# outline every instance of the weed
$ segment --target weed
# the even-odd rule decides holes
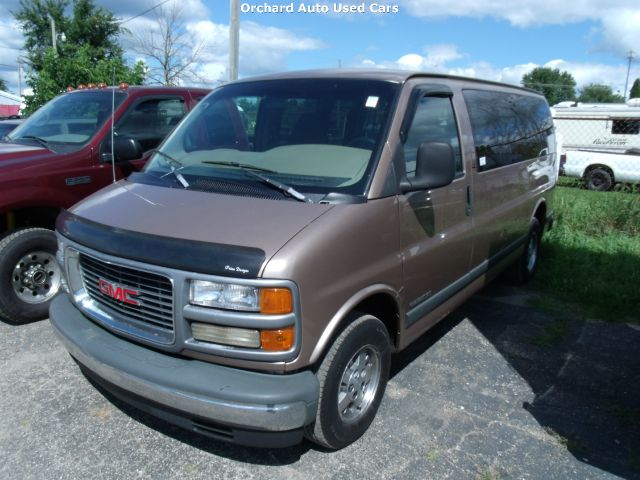
[[[640,427],[640,409],[636,408],[636,409],[622,407],[618,406],[611,407],[611,413],[617,418],[623,422],[631,426],[636,427]]]
[[[534,344],[541,347],[549,347],[560,344],[566,337],[569,332],[569,322],[564,319],[556,320],[543,326],[542,331],[536,336],[532,338]]]
[[[429,461],[433,462],[437,461],[440,457],[440,453],[436,450],[430,450],[425,456]]]

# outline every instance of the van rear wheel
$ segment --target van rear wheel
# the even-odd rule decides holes
[[[531,220],[528,233],[525,242],[525,247],[520,257],[516,260],[507,273],[510,280],[517,285],[522,285],[527,283],[533,278],[538,266],[540,254],[540,246],[542,234],[542,228],[540,222],[535,218]]]
[[[385,326],[379,319],[370,315],[359,314],[355,320],[347,326],[335,341],[319,367],[317,374],[320,385],[319,402],[315,422],[307,427],[305,431],[307,438],[325,447],[332,449],[340,449],[354,442],[367,430],[374,418],[384,393],[389,374],[391,346],[389,336]]]
[[[24,323],[47,318],[49,305],[54,296],[61,290],[62,278],[62,271],[55,258],[57,244],[54,232],[41,228],[29,228],[16,231],[4,237],[0,243],[0,315],[13,323]]]

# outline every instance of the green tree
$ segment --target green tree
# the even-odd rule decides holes
[[[71,0],[20,0],[20,11],[12,13],[21,26],[25,39],[25,50],[31,69],[27,77],[27,84],[33,89],[34,95],[26,97],[26,111],[31,112],[63,91],[67,87],[89,82],[111,84],[115,78],[115,82],[126,81],[132,84],[138,84],[144,81],[144,65],[139,63],[132,67],[127,66],[123,58],[123,51],[117,39],[124,31],[111,12],[101,7],[96,7],[93,0],[72,0],[72,15],[66,15]],[[50,21],[51,17],[55,21],[56,31],[60,36],[64,32],[64,42],[61,37],[57,42],[56,52],[53,50]]]
[[[560,102],[574,100],[576,95],[575,90],[576,82],[572,75],[568,72],[546,67],[538,67],[523,76],[522,81],[523,86],[543,93],[550,105],[554,105]]]
[[[8,90],[8,86],[5,80],[1,78],[0,79],[0,91],[6,91]]]
[[[640,98],[640,78],[637,78],[634,82],[632,86],[629,94],[629,98]]]
[[[65,89],[60,86],[75,86],[81,84],[106,82],[113,83],[110,79],[115,78],[117,82],[125,82],[132,85],[141,84],[144,80],[146,67],[142,62],[138,62],[131,69],[118,58],[94,58],[92,48],[86,45],[78,47],[75,55],[62,57],[55,54],[51,49],[45,53],[42,59],[42,68],[37,76],[29,77],[28,82],[33,89],[33,96],[26,96],[26,104],[25,113],[29,114],[51,99],[59,94]]]
[[[607,85],[597,84],[592,83],[584,87],[580,90],[580,94],[577,100],[580,102],[591,103],[620,103],[624,102],[624,98],[620,95],[614,93],[611,87]]]

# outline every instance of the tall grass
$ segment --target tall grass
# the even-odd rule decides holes
[[[533,286],[551,297],[576,303],[592,316],[612,321],[629,321],[640,324],[640,195],[632,193],[612,192],[596,192],[566,187],[557,187],[554,206],[556,221],[553,229],[544,236],[542,247],[542,261]]]

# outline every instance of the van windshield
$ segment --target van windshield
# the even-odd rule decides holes
[[[346,79],[282,79],[230,84],[217,90],[200,102],[171,135],[147,165],[143,174],[129,180],[147,182],[154,178],[164,178],[158,185],[221,193],[278,198],[288,197],[286,190],[264,181],[263,176],[317,201],[331,192],[350,195],[362,195],[366,190],[376,156],[383,140],[398,85],[390,82]]]
[[[8,140],[19,143],[34,142],[55,150],[73,150],[79,148],[90,140],[107,119],[111,118],[112,104],[112,90],[107,90],[94,91],[74,92],[56,97],[38,110],[7,136]],[[114,100],[116,109],[127,95],[117,91]]]

